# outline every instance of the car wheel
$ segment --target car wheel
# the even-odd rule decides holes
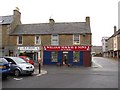
[[[2,76],[2,79],[5,79],[9,76],[5,75],[7,76]]]
[[[31,76],[34,74],[30,73],[27,75]]]
[[[19,75],[20,77],[20,71],[19,70],[15,70],[14,73],[14,75],[18,77]]]

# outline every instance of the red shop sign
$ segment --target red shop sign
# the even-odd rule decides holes
[[[89,51],[90,50],[90,46],[43,46],[43,49],[47,51]]]

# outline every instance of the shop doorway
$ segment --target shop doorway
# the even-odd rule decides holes
[[[63,52],[63,56],[62,63],[64,65],[68,65],[68,52]]]

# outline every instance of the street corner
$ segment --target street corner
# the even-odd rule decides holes
[[[39,72],[39,69],[36,69],[34,73],[35,74],[33,75],[40,76],[44,75],[48,73],[46,70],[40,70]]]

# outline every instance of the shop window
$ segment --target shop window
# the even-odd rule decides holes
[[[23,37],[22,36],[18,36],[17,39],[17,43],[18,45],[22,45],[23,43]]]
[[[80,43],[80,35],[78,34],[74,34],[73,37],[73,44],[75,45],[79,45]]]
[[[35,43],[36,45],[40,45],[41,43],[40,36],[35,36]]]
[[[51,52],[51,62],[57,62],[58,61],[57,56],[58,58],[58,52]]]
[[[59,37],[57,34],[53,34],[55,35],[51,35],[51,45],[59,45],[59,39],[58,41]]]
[[[78,51],[74,51],[73,54],[73,62],[79,62],[80,60],[80,52]]]

